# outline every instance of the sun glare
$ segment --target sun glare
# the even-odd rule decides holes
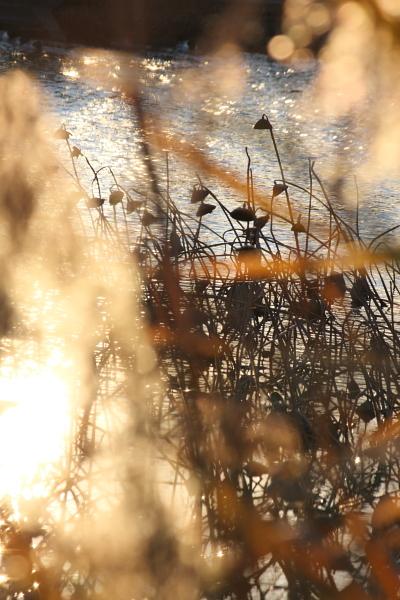
[[[70,412],[68,386],[56,372],[46,365],[35,369],[30,364],[10,374],[0,373],[0,496],[16,497],[22,494],[32,497],[39,496],[45,493],[47,476],[51,468],[63,455],[70,426]]]

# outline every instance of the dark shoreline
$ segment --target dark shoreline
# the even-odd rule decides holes
[[[80,44],[130,50],[140,50],[147,47],[156,50],[186,42],[191,49],[197,47],[203,51],[223,41],[238,41],[243,49],[249,51],[265,51],[266,40],[280,31],[282,4],[280,0],[261,1],[253,0],[238,4],[230,12],[228,0],[170,0],[167,4],[161,0],[99,0],[37,0],[33,3],[28,0],[0,0],[0,29],[7,31],[10,35],[31,39]]]

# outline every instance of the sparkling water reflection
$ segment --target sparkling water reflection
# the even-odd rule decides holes
[[[3,69],[21,65],[34,72],[47,92],[50,106],[59,121],[64,121],[74,140],[96,167],[110,165],[123,183],[135,182],[136,187],[145,187],[146,169],[139,155],[138,145],[139,135],[135,116],[129,103],[119,91],[124,78],[137,78],[142,88],[145,105],[166,123],[168,130],[180,139],[193,143],[219,164],[226,171],[244,178],[247,162],[245,151],[247,145],[251,156],[255,185],[267,191],[271,189],[273,180],[280,177],[274,153],[266,136],[251,127],[263,112],[267,113],[272,121],[282,156],[287,179],[308,186],[308,158],[315,160],[317,170],[328,184],[339,173],[345,200],[343,206],[347,219],[354,220],[357,189],[363,209],[360,216],[361,233],[369,238],[398,222],[398,181],[383,180],[371,182],[357,172],[366,160],[369,135],[360,114],[347,119],[325,120],[313,99],[313,86],[318,70],[317,62],[307,62],[296,69],[271,62],[263,55],[241,55],[227,47],[212,58],[175,53],[162,53],[139,57],[121,56],[84,50],[72,50],[48,48],[41,55],[27,47],[18,49],[4,45],[1,63]],[[179,205],[187,209],[189,190],[197,175],[176,157],[171,157],[169,166],[171,195]],[[206,180],[207,184],[229,205],[244,200],[218,182]],[[297,210],[305,210],[309,199],[303,194],[292,193]],[[221,234],[225,224],[216,212],[207,219]],[[165,157],[161,154],[157,159],[160,179],[165,188]],[[290,236],[287,227],[281,227],[280,235]],[[81,173],[89,182],[90,174]]]

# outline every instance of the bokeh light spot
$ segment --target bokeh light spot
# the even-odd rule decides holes
[[[295,46],[293,41],[289,36],[285,35],[277,35],[272,38],[269,42],[267,48],[268,54],[274,59],[279,61],[283,61],[289,59],[292,55],[295,49]]]

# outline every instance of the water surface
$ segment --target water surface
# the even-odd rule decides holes
[[[357,169],[366,159],[368,135],[361,118],[329,120],[323,117],[317,103],[312,100],[313,85],[318,72],[317,61],[305,63],[296,68],[271,62],[266,56],[258,54],[240,55],[227,51],[213,57],[167,52],[138,57],[107,54],[98,55],[87,49],[46,48],[40,52],[29,46],[17,46],[4,42],[0,63],[3,71],[20,65],[35,74],[46,92],[49,107],[72,134],[72,142],[80,147],[96,167],[110,165],[121,182],[134,184],[139,189],[146,189],[146,170],[138,149],[139,134],[136,119],[130,104],[120,91],[124,78],[139,82],[145,106],[162,119],[171,133],[181,139],[195,144],[226,171],[245,179],[247,162],[245,151],[247,146],[251,156],[255,184],[269,194],[274,179],[281,178],[277,162],[267,132],[253,130],[253,125],[262,113],[267,113],[274,127],[287,178],[307,187],[309,182],[309,158],[313,160],[327,185],[335,180],[335,174],[340,173],[348,202],[337,201],[350,221],[355,222],[354,208],[358,192],[362,207],[360,222],[362,234],[368,239],[398,222],[398,181],[368,182],[355,180]],[[173,199],[183,208],[194,213],[188,202],[190,188],[197,180],[195,172],[175,156],[169,156],[170,189]],[[243,200],[218,182],[204,180],[230,208]],[[165,155],[161,153],[156,158],[162,189],[166,187]],[[301,212],[306,210],[308,199],[304,193],[293,192],[294,206]],[[226,222],[216,212],[206,221],[221,233],[226,227]],[[82,163],[81,175],[90,184],[90,172]],[[282,228],[282,235],[288,236],[288,226]],[[107,188],[112,182],[106,178],[103,183]],[[314,217],[317,225],[321,215],[317,212]]]

